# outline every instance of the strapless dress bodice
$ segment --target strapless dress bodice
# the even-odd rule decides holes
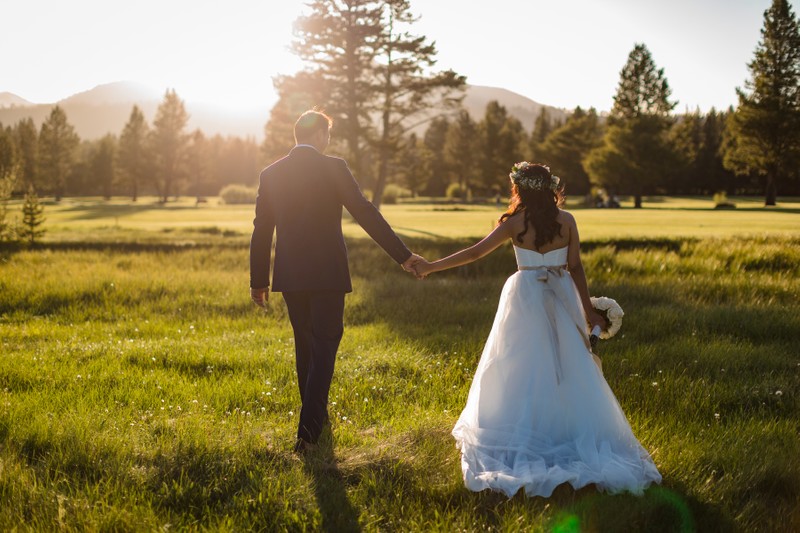
[[[519,247],[514,244],[514,249],[518,266],[529,268],[562,266],[567,264],[568,248],[567,246],[543,253]]]

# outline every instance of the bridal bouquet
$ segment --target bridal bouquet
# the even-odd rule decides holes
[[[624,313],[619,304],[613,299],[606,297],[591,297],[591,303],[595,310],[605,318],[608,324],[608,329],[600,331],[598,335],[600,339],[610,339],[618,332],[621,326]]]

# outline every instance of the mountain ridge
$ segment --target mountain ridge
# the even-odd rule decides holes
[[[8,126],[27,118],[32,118],[38,129],[56,104],[63,108],[81,138],[90,140],[99,138],[109,133],[119,135],[130,115],[133,105],[137,105],[142,111],[146,119],[151,122],[164,93],[134,81],[121,81],[99,85],[91,89],[74,94],[54,103],[36,104],[10,92],[0,93],[0,124]],[[266,101],[264,105],[245,109],[232,110],[216,105],[193,101],[184,101],[189,115],[188,130],[200,129],[207,135],[215,135],[263,138],[263,129],[274,101]],[[542,107],[547,109],[551,120],[564,120],[570,111],[543,104],[503,88],[468,85],[463,104],[475,121],[482,120],[486,105],[495,99],[508,110],[509,114],[519,119],[527,131],[531,131],[535,119]]]
[[[21,107],[36,105],[31,102],[15,94],[8,92],[0,92],[0,109],[3,109],[11,107],[16,107],[23,106]]]

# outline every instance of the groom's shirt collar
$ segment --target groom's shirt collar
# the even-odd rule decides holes
[[[295,148],[304,147],[308,147],[313,149],[316,151],[318,151],[315,147],[309,144],[296,144]]]

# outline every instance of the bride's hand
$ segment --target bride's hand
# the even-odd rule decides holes
[[[601,314],[593,310],[589,312],[587,317],[591,325],[590,331],[593,327],[598,326],[603,330],[607,329],[608,325],[606,321]]]
[[[432,272],[431,263],[426,260],[422,260],[415,264],[413,268],[418,278],[422,279]]]

